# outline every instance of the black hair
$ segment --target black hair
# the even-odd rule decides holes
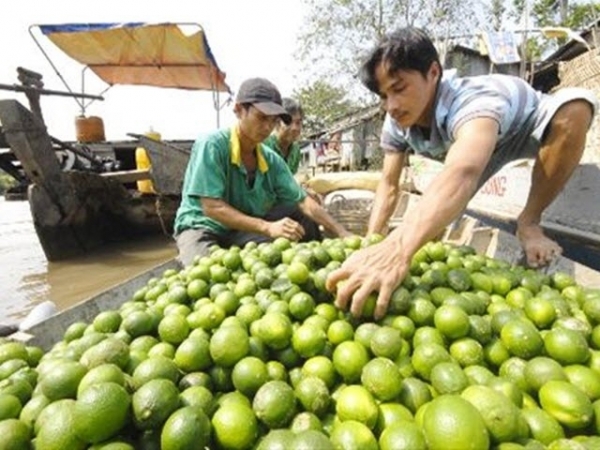
[[[370,53],[360,70],[359,77],[362,83],[372,92],[379,94],[379,88],[375,73],[379,65],[384,62],[388,64],[388,73],[392,74],[400,70],[415,70],[426,76],[433,62],[436,62],[442,71],[438,53],[430,38],[423,30],[413,27],[404,27],[386,35]]]
[[[286,112],[291,116],[298,114],[304,119],[304,112],[302,107],[299,102],[293,99],[285,96],[282,100],[282,105]]]

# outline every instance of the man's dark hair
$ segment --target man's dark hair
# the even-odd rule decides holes
[[[361,82],[374,93],[379,94],[379,88],[375,74],[377,67],[382,63],[388,63],[388,73],[392,74],[400,70],[412,70],[420,72],[425,77],[433,62],[437,62],[441,70],[442,69],[437,51],[428,35],[423,30],[413,27],[406,27],[397,30],[385,36],[371,52],[361,68],[359,75]]]
[[[304,118],[304,112],[302,107],[299,102],[293,99],[285,96],[282,100],[282,106],[290,116],[297,114],[299,114],[301,118]]]

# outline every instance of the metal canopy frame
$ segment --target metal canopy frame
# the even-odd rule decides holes
[[[28,31],[34,42],[54,71],[68,92],[76,94],[74,90],[66,80],[34,32],[34,28],[41,31],[41,28],[49,25],[37,24],[29,25]],[[220,91],[217,87],[217,82],[211,78],[210,80],[212,88],[211,88],[213,107],[216,113],[216,123],[218,128],[220,125],[220,113],[221,109],[230,103],[232,98],[232,92],[224,81],[223,82],[228,90],[229,96],[221,103]],[[189,22],[140,23],[126,24],[122,25],[142,26],[146,26],[174,25],[180,27],[196,27],[200,32],[204,33],[204,29],[199,23]],[[85,115],[86,110],[97,98],[88,99],[80,96],[73,96],[74,99],[80,109],[82,115]],[[81,94],[85,94],[86,84],[86,74],[91,67],[84,63],[81,72]],[[107,87],[97,94],[101,98],[105,93],[113,87],[113,84],[107,83]],[[153,87],[166,88],[163,86],[157,86],[147,85]],[[215,61],[215,67],[220,70]],[[92,25],[104,25],[102,24],[89,24]],[[63,51],[66,55],[70,57],[67,53]],[[103,82],[107,82],[100,77]]]

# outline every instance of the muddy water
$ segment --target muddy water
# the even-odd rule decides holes
[[[174,257],[176,253],[173,241],[166,237],[154,238],[136,242],[126,242],[106,248],[98,252],[64,262],[47,263],[34,229],[27,201],[6,201],[0,195],[0,324],[16,323],[37,304],[50,299],[61,310],[92,296],[141,272]]]

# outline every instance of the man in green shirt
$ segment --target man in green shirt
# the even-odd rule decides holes
[[[243,82],[239,89],[234,107],[238,121],[232,128],[219,130],[199,137],[194,144],[184,179],[181,202],[175,219],[174,232],[179,252],[179,260],[184,265],[192,264],[196,256],[206,255],[212,245],[217,244],[223,247],[234,245],[242,246],[250,241],[265,242],[281,236],[295,241],[320,239],[319,224],[335,235],[346,236],[350,234],[299,186],[285,162],[276,152],[261,144],[280,120],[290,123],[291,117],[282,106],[281,96],[275,85],[263,78],[252,78]]]
[[[264,142],[264,144],[277,152],[286,162],[292,174],[296,174],[300,165],[301,157],[300,147],[297,141],[301,133],[304,114],[301,105],[293,99],[285,97],[282,101],[282,106],[291,117],[291,121],[288,125],[284,121],[280,121],[276,126],[274,131]]]

